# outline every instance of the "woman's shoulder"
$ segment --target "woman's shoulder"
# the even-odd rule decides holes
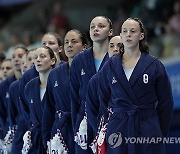
[[[40,78],[39,80],[39,76],[37,77],[36,77],[32,79],[27,83],[25,87],[28,88],[35,88],[36,83],[39,82]]]
[[[74,61],[79,61],[79,59],[83,60],[87,60],[85,58],[90,55],[94,55],[91,53],[93,52],[92,47],[91,47],[87,49],[83,51],[82,51],[75,56],[73,60]]]
[[[50,75],[49,73],[49,77],[52,77],[58,75],[60,73],[62,72],[60,71],[63,71],[68,68],[68,62],[64,62],[64,63],[58,66],[51,70]]]

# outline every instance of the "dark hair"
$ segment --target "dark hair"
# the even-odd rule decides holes
[[[112,21],[110,20],[111,19],[106,16],[95,16],[93,19],[97,17],[101,17],[105,19],[106,19],[106,20],[109,24],[109,28],[112,29],[113,29]]]
[[[21,49],[25,51],[26,54],[28,51],[28,49],[23,45],[17,45],[14,49],[14,50],[19,49]]]
[[[63,45],[63,41],[61,37],[59,37],[61,36],[54,32],[48,32],[45,34],[43,35],[53,35],[57,40],[59,46],[62,46]]]
[[[51,60],[52,59],[54,58],[55,60],[55,64],[51,66],[53,67],[51,68],[54,68],[56,64],[57,60],[57,59],[53,51],[50,47],[46,46],[41,46],[37,48],[36,49],[36,50],[40,48],[48,49],[47,50],[49,54]]]
[[[109,24],[109,28],[112,29],[113,29],[113,25],[111,20],[109,20],[111,19],[106,16],[99,16],[105,18]]]
[[[4,62],[9,61],[11,62],[11,59],[4,59],[1,64]]]
[[[81,39],[83,45],[88,45],[88,42],[86,34],[82,32],[81,31],[76,29],[71,29],[73,30],[69,30],[66,34],[69,32],[73,31],[74,32],[75,32],[80,35],[80,39]]]
[[[28,50],[30,51],[28,52],[34,51],[38,48],[32,48]]]
[[[139,47],[141,52],[144,52],[149,54],[149,47],[147,41],[146,43],[146,38],[147,34],[142,22],[141,21],[139,18],[133,18],[131,17],[125,20],[132,20],[136,21],[139,25],[140,26],[140,30],[143,34],[144,32],[144,38],[143,39],[139,41]],[[120,49],[119,49],[121,54],[125,53],[124,52],[124,46],[125,45],[121,44]]]
[[[0,63],[4,61],[2,60],[5,60],[6,57],[4,53],[0,53]]]
[[[58,46],[63,46],[63,38],[62,40],[61,36],[54,32],[48,32],[43,35],[53,35],[56,39],[58,43]],[[59,53],[60,60],[63,60],[63,55],[62,57],[61,53]]]
[[[30,48],[26,54],[28,57],[28,55],[30,52],[34,52],[37,48],[31,48],[31,50]]]
[[[31,49],[27,50],[25,54],[26,54],[26,56],[31,52],[36,50],[36,48]]]
[[[0,65],[0,69],[2,69],[2,63],[5,62],[9,61],[11,64],[11,59],[6,59],[2,60]]]

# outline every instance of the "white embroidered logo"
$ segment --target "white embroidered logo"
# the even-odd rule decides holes
[[[85,73],[83,69],[81,69],[81,76],[85,75]]]
[[[30,103],[34,103],[32,99],[31,99]]]
[[[82,149],[86,150],[87,148],[87,118],[85,115],[81,122],[79,128],[79,129],[75,136],[74,140]]]
[[[60,130],[57,130],[57,132],[54,137],[47,142],[48,148],[49,153],[52,154],[50,153],[55,154],[68,154],[68,150],[63,138],[62,133],[61,135]]]
[[[9,98],[9,94],[10,93],[6,92],[6,98]]]
[[[58,84],[56,80],[54,86],[54,87],[58,87]]]
[[[148,76],[149,75],[145,74],[143,76],[143,81],[146,85],[148,82]]]
[[[112,84],[116,83],[117,81],[114,76],[112,79]]]

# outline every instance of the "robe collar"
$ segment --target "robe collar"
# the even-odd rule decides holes
[[[151,63],[153,63],[156,58],[152,56],[143,52],[142,51],[141,56],[136,65],[133,71],[129,80],[130,81],[128,81],[123,68],[122,63],[122,56],[120,55],[118,55],[112,58],[110,61],[111,68],[114,70],[116,78],[121,86],[122,86],[130,98],[131,98],[132,102],[136,102],[138,101],[134,93],[133,88],[136,82],[139,78],[141,76]]]
[[[93,75],[97,73],[96,71],[96,67],[95,66],[93,53],[93,49],[92,47],[83,52],[82,56],[81,57],[83,62],[85,58],[86,60],[85,59],[86,64],[83,65],[87,67],[85,68],[88,68],[88,70],[85,70],[89,72],[90,70],[92,75]],[[109,55],[108,52],[107,52],[104,57],[99,68],[98,73],[100,69],[101,71],[101,69],[106,61],[109,59]]]

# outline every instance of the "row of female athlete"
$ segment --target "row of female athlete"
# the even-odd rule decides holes
[[[157,58],[149,54],[149,48],[146,41],[146,34],[145,29],[141,21],[137,18],[128,18],[122,24],[120,36],[113,36],[112,24],[109,18],[102,16],[96,16],[90,23],[90,27],[89,31],[92,42],[92,47],[87,48],[88,45],[86,35],[78,30],[73,29],[67,32],[63,41],[57,34],[49,32],[44,35],[42,39],[42,46],[30,51],[21,46],[15,48],[12,55],[12,60],[14,75],[9,77],[0,83],[0,103],[1,153],[7,153],[18,154],[23,153],[42,154],[46,153],[59,154],[73,153],[82,154],[98,153],[117,154],[115,153],[130,154],[159,153],[165,154],[164,144],[160,142],[155,144],[133,144],[125,142],[124,137],[163,137],[167,136],[172,116],[173,108],[173,102],[170,82],[164,66]],[[63,49],[68,59],[67,63],[61,59],[59,55]]]

